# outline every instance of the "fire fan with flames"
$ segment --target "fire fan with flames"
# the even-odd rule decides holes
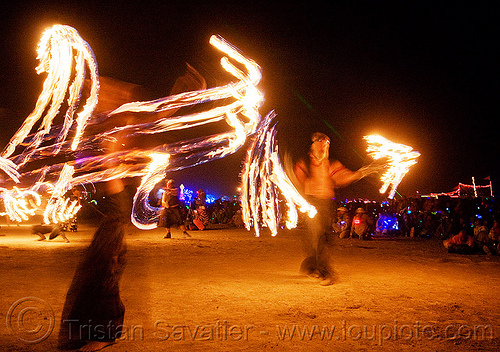
[[[364,138],[368,143],[367,153],[375,160],[383,158],[387,158],[388,167],[381,177],[382,185],[379,191],[382,195],[384,193],[391,187],[388,197],[393,200],[398,186],[410,168],[412,166],[417,163],[416,159],[420,156],[420,152],[414,151],[412,147],[406,145],[395,143],[379,135],[369,135],[364,137]]]

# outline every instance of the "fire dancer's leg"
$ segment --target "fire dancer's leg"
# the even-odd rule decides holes
[[[332,250],[330,238],[332,236],[331,231],[332,214],[334,206],[333,200],[328,199],[314,199],[313,204],[318,211],[314,225],[313,232],[314,230],[314,243],[316,258],[316,269],[319,273],[321,278],[324,280],[324,284],[328,285],[333,283],[334,272],[332,264],[332,256],[331,254]]]
[[[321,276],[317,269],[317,249],[318,239],[320,235],[321,231],[321,226],[318,215],[317,217],[307,220],[307,232],[302,239],[303,243],[303,247],[304,253],[306,257],[301,264],[300,269],[300,273],[306,275],[316,277]]]

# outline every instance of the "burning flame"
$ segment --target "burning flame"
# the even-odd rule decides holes
[[[391,187],[391,189],[388,197],[393,199],[397,188],[403,178],[412,166],[417,163],[416,159],[420,156],[420,152],[414,151],[412,147],[406,145],[395,143],[379,135],[369,135],[364,137],[368,144],[367,153],[376,160],[383,158],[387,158],[388,167],[384,174],[380,177],[383,184],[379,191],[382,194],[386,192],[389,187]]]
[[[28,190],[21,190],[14,186],[12,190],[4,189],[0,189],[5,207],[5,212],[0,213],[1,217],[7,215],[14,221],[20,222],[28,220],[30,215],[31,216],[35,215],[35,211],[41,204],[41,198],[36,192]]]
[[[28,161],[50,132],[52,124],[64,102],[65,98],[68,94],[66,111],[64,115],[64,121],[56,138],[56,142],[53,147],[52,153],[57,154],[61,148],[63,143],[67,138],[74,121],[75,114],[80,103],[80,97],[86,75],[85,66],[89,68],[91,83],[90,94],[81,112],[76,115],[76,131],[70,148],[75,151],[80,141],[87,122],[97,104],[99,87],[97,64],[93,53],[89,45],[82,39],[74,28],[61,25],[56,25],[44,31],[37,49],[39,64],[35,71],[39,74],[46,72],[47,76],[34,110],[26,119],[21,127],[12,138],[2,153],[2,157],[7,158],[13,154],[17,146],[23,143],[35,124],[41,119],[40,126],[34,136],[31,137],[17,163],[18,168]],[[75,76],[71,83],[72,72],[74,68]],[[73,57],[76,61],[73,67]]]
[[[93,115],[98,100],[99,82],[97,63],[90,47],[79,35],[75,29],[68,26],[55,25],[44,32],[38,47],[38,73],[47,73],[42,92],[38,98],[35,108],[12,138],[0,157],[0,167],[18,188],[0,188],[0,196],[3,200],[6,208],[5,214],[15,221],[21,221],[41,206],[41,193],[46,193],[48,198],[47,206],[43,210],[45,222],[61,222],[75,214],[79,208],[76,204],[63,197],[66,192],[77,185],[130,177],[143,177],[134,199],[132,222],[140,228],[148,229],[157,226],[157,209],[148,204],[148,195],[156,183],[168,172],[190,167],[232,154],[244,144],[248,136],[254,134],[260,122],[259,109],[263,102],[263,94],[256,88],[261,79],[261,70],[257,63],[241,54],[236,48],[219,36],[211,36],[210,44],[227,56],[221,58],[221,66],[237,80],[223,86],[178,94],[151,101],[127,103],[104,115]],[[129,139],[139,136],[147,136],[204,125],[224,121],[229,126],[229,131],[184,141],[158,145],[144,149],[137,145],[127,148]],[[128,116],[145,112],[158,118],[147,122],[127,124],[100,131],[108,119],[121,114]],[[185,115],[160,117],[161,113],[208,102],[218,102],[214,108]],[[90,81],[90,90],[81,108],[83,85],[87,76]],[[106,149],[103,145],[103,140],[121,147]],[[56,119],[62,115],[63,122],[56,125]],[[28,197],[36,198],[36,202],[28,202]],[[98,132],[88,132],[89,127]],[[38,130],[31,132],[38,123]],[[59,112],[64,107],[67,111]]]
[[[243,220],[248,231],[252,225],[258,238],[261,226],[265,226],[270,229],[272,236],[276,235],[278,230],[282,212],[279,196],[283,196],[286,206],[286,227],[290,229],[296,227],[298,219],[297,206],[301,212],[306,213],[312,218],[317,214],[316,209],[305,200],[296,189],[283,169],[278,153],[278,147],[276,141],[276,132],[275,125],[270,125],[275,116],[274,111],[266,116],[257,132],[253,142],[248,151],[242,174],[241,201]]]

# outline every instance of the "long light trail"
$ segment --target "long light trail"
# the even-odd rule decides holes
[[[39,74],[46,72],[47,76],[44,82],[42,92],[38,98],[35,108],[12,138],[2,153],[2,158],[7,158],[13,154],[17,146],[26,141],[26,138],[38,121],[40,125],[37,132],[29,138],[23,152],[17,159],[18,168],[27,162],[50,133],[54,120],[59,114],[64,102],[67,96],[67,105],[63,123],[56,138],[56,142],[53,146],[52,153],[57,155],[71,128],[75,124],[76,130],[71,145],[73,152],[77,148],[88,120],[97,104],[99,87],[97,63],[91,48],[79,35],[74,28],[62,25],[54,25],[43,33],[37,49],[39,64],[35,70]],[[78,113],[75,122],[75,113],[80,105],[81,94],[86,76],[86,66],[89,70],[91,84],[90,93],[82,110]],[[72,75],[73,69],[75,73],[72,81]]]
[[[261,70],[258,64],[243,55],[236,48],[219,36],[212,36],[209,43],[225,55],[221,60],[222,68],[237,80],[219,87],[181,93],[151,101],[126,103],[105,115],[93,115],[98,99],[99,84],[97,64],[91,49],[74,28],[67,26],[55,25],[44,32],[38,47],[38,73],[46,72],[47,76],[34,110],[27,118],[6,147],[0,158],[0,167],[17,187],[15,193],[12,187],[0,188],[0,195],[6,205],[6,214],[15,221],[25,220],[26,215],[43,210],[45,222],[61,222],[75,214],[79,207],[64,198],[64,192],[78,185],[106,181],[121,178],[142,177],[142,181],[134,198],[132,221],[138,228],[149,229],[155,227],[157,222],[157,209],[148,203],[148,195],[156,183],[165,176],[165,172],[179,170],[224,157],[237,151],[245,142],[248,136],[254,134],[261,119],[259,109],[263,102],[263,96],[257,87],[261,79]],[[167,144],[159,143],[152,147],[141,147],[129,142],[132,138],[149,136],[219,122],[226,121],[229,131]],[[138,121],[145,114],[149,115],[147,121],[117,126],[99,131],[112,118],[120,118],[122,114],[126,116],[134,115]],[[184,115],[160,117],[160,113],[204,104],[209,102],[215,107]],[[48,196],[47,206],[43,209],[37,202],[26,203],[25,197],[43,194]],[[91,83],[90,91],[82,108],[83,83],[88,76]],[[106,144],[115,144],[114,148],[106,148]],[[55,121],[63,115],[62,124]],[[22,204],[23,208],[16,209],[16,204]],[[59,112],[62,107],[66,108],[66,112]],[[38,125],[38,130],[32,131]]]
[[[242,174],[242,191],[241,201],[243,220],[248,231],[253,226],[257,237],[260,236],[260,229],[264,226],[270,229],[272,236],[276,235],[279,228],[282,213],[286,213],[286,227],[290,229],[297,227],[298,216],[297,209],[311,217],[316,216],[317,210],[304,199],[294,186],[282,167],[278,152],[278,148],[276,140],[276,126],[272,124],[275,115],[272,111],[263,120],[248,151]],[[282,211],[280,196],[285,201],[286,211]]]
[[[125,178],[143,178],[135,195],[131,220],[138,228],[149,229],[156,227],[159,210],[148,202],[149,193],[167,172],[194,166],[232,154],[245,144],[248,137],[255,134],[254,140],[248,151],[242,178],[242,196],[243,218],[248,229],[252,224],[258,236],[261,226],[270,227],[272,235],[276,235],[281,217],[283,203],[286,207],[286,226],[291,229],[297,225],[297,209],[313,217],[317,211],[297,191],[282,167],[275,138],[276,129],[270,124],[274,117],[273,111],[262,122],[259,111],[264,97],[257,87],[261,79],[261,70],[258,64],[245,56],[236,48],[219,36],[212,36],[209,43],[225,55],[221,60],[221,67],[237,80],[222,86],[186,92],[150,101],[126,103],[106,114],[93,114],[98,101],[99,83],[97,63],[91,48],[71,26],[55,25],[44,32],[37,50],[39,63],[37,73],[47,73],[42,91],[32,112],[12,138],[0,156],[0,168],[10,178],[0,190],[6,215],[15,221],[23,221],[37,213],[43,213],[45,223],[65,222],[79,210],[78,204],[64,196],[74,186]],[[391,198],[397,186],[419,154],[407,146],[395,144],[380,137],[367,136],[370,146],[368,151],[374,158],[389,157],[391,166],[383,176],[383,193],[392,184]],[[132,142],[134,138],[151,136],[225,121],[229,128],[226,132],[165,144],[157,141],[154,146],[145,147]],[[179,109],[197,106],[197,111],[189,114],[174,115]],[[115,125],[107,121],[131,120],[140,122]],[[90,81],[90,88],[83,98],[85,80]],[[211,103],[211,108],[202,108],[205,103]],[[146,115],[148,120],[141,120]]]
[[[383,158],[387,158],[387,169],[381,176],[382,185],[379,191],[382,194],[386,192],[390,186],[391,189],[387,198],[393,199],[395,195],[398,186],[410,168],[412,166],[417,163],[417,159],[420,155],[419,151],[414,151],[412,147],[402,144],[395,143],[379,135],[370,135],[363,137],[368,142],[367,152],[373,159],[377,160]]]

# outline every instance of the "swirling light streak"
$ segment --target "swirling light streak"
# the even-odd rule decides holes
[[[44,82],[42,92],[38,98],[35,108],[12,138],[2,153],[2,157],[7,158],[15,152],[16,147],[24,141],[37,122],[42,119],[40,126],[22,153],[23,159],[18,163],[18,167],[27,162],[49,133],[68,92],[67,107],[63,124],[57,137],[57,141],[51,153],[57,154],[60,149],[60,143],[66,140],[70,128],[73,124],[75,112],[80,104],[80,98],[86,75],[85,65],[89,68],[91,81],[90,94],[82,111],[77,114],[76,123],[76,132],[71,145],[71,150],[76,150],[88,120],[97,104],[99,87],[97,63],[94,55],[89,45],[83,40],[75,29],[69,26],[55,25],[43,33],[37,49],[39,64],[35,70],[39,74],[46,72],[47,76]],[[76,61],[74,81],[70,85],[73,68],[73,57]]]
[[[286,204],[286,228],[296,228],[298,219],[297,207],[311,218],[316,215],[317,210],[303,198],[294,186],[282,167],[278,152],[278,148],[276,140],[276,125],[270,126],[276,114],[272,112],[265,117],[256,134],[252,144],[248,150],[241,178],[242,180],[241,201],[243,220],[248,231],[252,225],[258,238],[261,230],[262,225],[270,229],[272,236],[276,236],[281,218],[280,194],[284,199]]]
[[[6,173],[14,182],[19,183],[19,179],[20,175],[18,171],[16,169],[17,165],[15,163],[8,159],[1,157],[0,158],[0,169]]]
[[[381,179],[383,183],[379,191],[382,195],[384,193],[391,187],[388,197],[393,200],[398,186],[410,168],[412,166],[417,163],[416,159],[421,155],[418,151],[413,151],[412,147],[402,144],[395,143],[379,135],[369,135],[364,137],[368,144],[367,153],[375,160],[383,158],[387,158],[388,169],[382,174]]]
[[[67,191],[71,189],[71,180],[74,173],[74,167],[64,163],[63,169],[59,175],[59,180],[54,185],[48,184],[47,185],[50,190],[50,198],[44,210],[44,223],[55,223],[67,221],[75,215],[81,207],[78,204],[77,200],[72,201],[68,198],[63,197]]]
[[[159,154],[151,153],[151,161],[147,168],[147,174],[143,177],[140,185],[134,197],[131,221],[137,227],[144,230],[152,229],[157,226],[158,213],[161,208],[153,206],[149,202],[149,194],[156,184],[158,184],[165,176],[165,167],[168,163],[170,158],[170,154]]]
[[[238,80],[224,86],[187,92],[151,101],[127,103],[108,113],[99,115],[92,114],[97,104],[99,85],[97,64],[90,47],[72,27],[57,25],[45,31],[38,47],[38,73],[46,72],[47,76],[34,110],[27,118],[8,144],[0,158],[0,166],[13,182],[28,186],[23,190],[19,187],[15,198],[9,189],[3,188],[0,194],[4,200],[7,215],[17,221],[26,220],[19,212],[26,214],[31,212],[16,209],[22,195],[45,191],[50,197],[44,210],[44,222],[60,222],[78,210],[76,204],[64,198],[64,193],[73,187],[82,184],[108,181],[120,178],[143,177],[134,199],[132,222],[138,227],[148,229],[156,226],[156,209],[149,204],[147,196],[157,182],[168,172],[190,167],[232,154],[244,144],[247,137],[255,132],[260,121],[259,109],[263,102],[263,96],[256,87],[261,79],[261,71],[258,64],[242,55],[236,48],[219,36],[212,36],[209,43],[227,55],[221,59],[221,66]],[[200,126],[225,120],[231,131],[167,144],[160,144],[146,149],[129,141],[134,138]],[[217,103],[215,107],[186,115],[168,116],[158,116],[163,112],[174,112],[181,108],[190,107],[208,102]],[[131,123],[121,126],[105,127],[107,121],[122,114],[136,116],[134,121],[140,120],[144,113],[148,114],[148,122]],[[88,69],[91,87],[84,107],[80,108],[83,84]],[[61,106],[67,106],[62,125],[55,123]],[[38,131],[31,132],[35,125],[40,119]],[[115,147],[105,148],[114,141]],[[62,104],[67,96],[67,105]],[[74,113],[80,111],[75,120]]]
[[[5,209],[5,212],[0,213],[0,216],[8,215],[11,220],[19,222],[28,220],[29,216],[33,216],[42,203],[41,196],[37,192],[29,190],[21,190],[15,186],[11,189],[0,188],[0,192],[1,192]]]

